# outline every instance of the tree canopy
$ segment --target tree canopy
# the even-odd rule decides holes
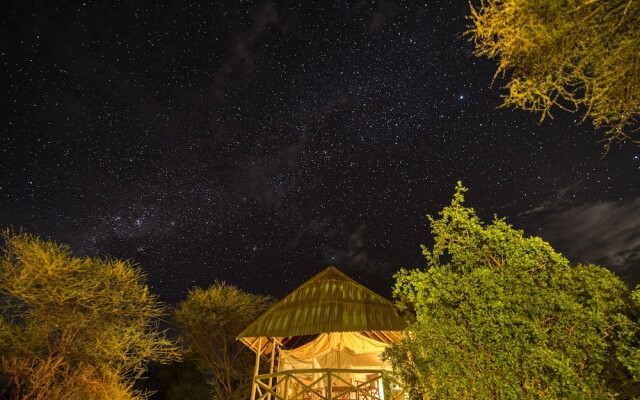
[[[207,289],[195,288],[190,291],[186,299],[177,306],[174,316],[177,325],[180,329],[188,350],[187,356],[197,362],[198,367],[211,376],[210,383],[216,399],[243,400],[249,398],[255,357],[242,343],[236,340],[236,336],[251,323],[271,305],[271,298],[247,293],[232,285],[221,282],[217,282]]]
[[[395,369],[414,396],[427,399],[586,399],[622,397],[635,398],[639,397],[637,338],[637,306],[630,300],[630,292],[622,281],[605,268],[592,265],[571,266],[570,262],[539,237],[528,237],[496,216],[490,224],[483,223],[473,209],[464,206],[464,188],[459,182],[452,202],[440,212],[438,220],[429,216],[434,242],[431,248],[423,246],[427,269],[402,270],[397,274],[394,292],[400,307],[413,315],[414,321],[401,343],[391,348],[387,354]]]
[[[591,119],[596,128],[605,128],[606,144],[631,137],[639,130],[640,102],[640,8],[639,0],[483,0],[476,9],[472,5],[470,18],[473,24],[469,32],[475,45],[475,55],[498,59],[497,75],[509,75],[503,105],[539,112],[542,119],[550,115],[553,107],[584,113],[584,119]]]
[[[0,298],[2,309],[0,320],[0,375],[4,375],[9,399],[132,399],[145,398],[144,394],[133,389],[133,382],[144,373],[147,361],[169,362],[180,358],[177,348],[156,326],[165,309],[148,290],[143,272],[129,262],[111,259],[75,258],[67,246],[43,240],[35,236],[7,231],[3,234],[5,243],[0,264]]]

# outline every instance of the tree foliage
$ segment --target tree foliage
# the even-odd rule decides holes
[[[136,388],[153,393],[151,397],[154,400],[209,400],[211,397],[210,388],[202,372],[190,361],[186,361],[167,364],[150,363],[149,367],[144,379],[136,381]]]
[[[34,236],[5,231],[3,253],[0,262],[0,292],[2,303],[2,316],[0,320],[0,369],[8,384],[9,399],[135,399],[146,397],[133,389],[133,382],[143,374],[147,360],[166,362],[179,358],[176,346],[157,329],[157,321],[165,310],[148,290],[143,273],[128,261],[73,257],[69,248]]]
[[[190,291],[186,300],[180,303],[175,311],[174,318],[181,331],[189,351],[187,356],[196,361],[201,369],[211,375],[210,383],[216,399],[249,399],[255,356],[241,343],[235,337],[251,323],[271,305],[271,298],[247,293],[234,286],[221,282],[217,282],[207,289],[195,288]]]
[[[617,315],[619,329],[615,333],[615,339],[617,344],[616,355],[619,361],[623,363],[631,374],[636,382],[640,382],[640,316],[637,311],[640,310],[640,285],[631,295],[632,304],[636,311],[635,315],[628,316],[626,315]]]
[[[498,59],[497,75],[511,74],[506,87],[509,91],[504,97],[504,105],[539,112],[542,119],[551,115],[551,109],[555,107],[573,111],[584,110],[584,117],[592,120],[596,128],[604,128],[607,143],[628,138],[639,129],[638,120],[640,113],[640,20],[640,0],[482,0],[477,9],[472,6],[470,19],[474,23],[469,32],[475,45],[475,55]]]
[[[539,237],[528,237],[497,217],[489,224],[484,224],[472,209],[464,206],[464,189],[459,182],[452,203],[441,211],[439,219],[429,218],[434,239],[433,248],[422,247],[427,263],[426,270],[400,270],[394,291],[400,307],[414,314],[415,319],[402,342],[386,354],[415,398],[436,399],[566,399],[635,398],[640,395],[638,383],[636,306],[630,302],[630,292],[621,280],[604,268],[592,265],[571,266],[567,260]]]

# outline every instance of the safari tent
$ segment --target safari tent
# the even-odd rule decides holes
[[[256,353],[256,359],[251,399],[306,400],[360,399],[367,400],[385,400],[403,398],[400,385],[388,379],[382,380],[383,373],[390,370],[390,366],[381,360],[381,354],[389,344],[399,341],[406,324],[394,304],[353,280],[334,267],[330,267],[304,283],[266,312],[239,334],[238,339]],[[260,374],[261,367],[270,372]]]

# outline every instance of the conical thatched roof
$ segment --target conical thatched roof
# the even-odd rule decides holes
[[[283,299],[277,303],[238,335],[238,339],[265,337],[285,337],[309,335],[331,332],[368,331],[403,331],[406,324],[394,304],[353,280],[334,267],[329,267],[304,283]]]

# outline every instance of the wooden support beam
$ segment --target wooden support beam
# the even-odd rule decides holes
[[[256,353],[256,357],[253,378],[252,383],[251,396],[251,400],[256,400],[255,395],[256,397],[257,385],[257,377],[259,373],[260,355],[261,357],[262,347],[262,338],[258,338],[258,347]]]
[[[276,348],[277,344],[275,338],[271,338],[272,345],[271,354],[270,365],[270,369],[269,374],[271,375],[273,374],[276,354]],[[273,387],[273,375],[269,379],[269,385],[270,391]],[[271,400],[271,394],[270,393],[267,400]]]

